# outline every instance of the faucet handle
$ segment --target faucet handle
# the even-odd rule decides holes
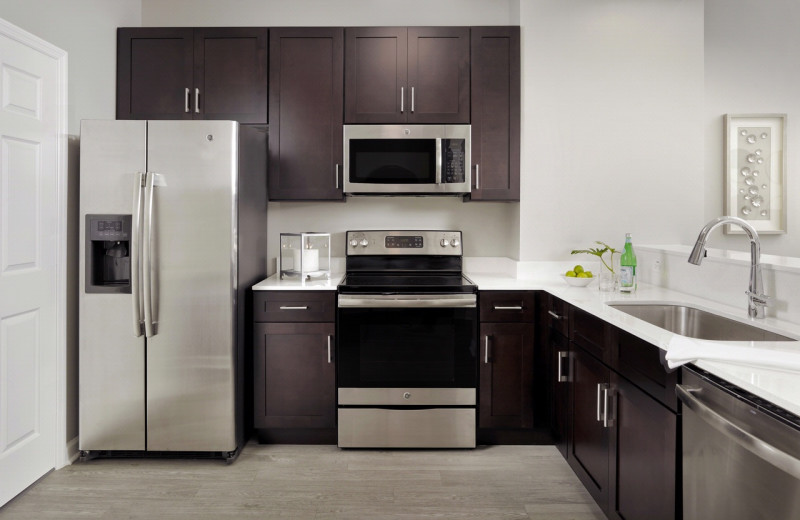
[[[745,291],[745,294],[749,297],[751,302],[756,305],[764,306],[765,307],[770,306],[774,298],[765,294],[761,294],[755,293],[751,291]]]

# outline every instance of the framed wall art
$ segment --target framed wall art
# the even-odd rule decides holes
[[[726,114],[725,119],[725,214],[742,218],[754,227],[759,234],[786,233],[786,114],[766,114],[736,115]],[[727,225],[724,231],[729,234],[740,234],[744,232],[741,228]]]

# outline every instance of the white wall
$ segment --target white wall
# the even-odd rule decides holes
[[[222,2],[215,0],[142,0],[142,22],[146,26],[310,26],[419,25],[518,25],[519,0],[410,0],[399,2],[368,0],[297,0],[290,2],[279,0],[238,0]],[[280,232],[320,231],[333,233],[334,255],[344,256],[344,231],[351,229],[408,228],[445,229],[460,229],[464,231],[465,255],[518,257],[519,212],[517,203],[464,203],[458,198],[409,198],[361,197],[348,199],[347,203],[270,203],[268,211],[268,254],[271,259],[277,256]],[[269,272],[275,272],[271,264]]]
[[[67,274],[68,278],[67,297],[67,440],[73,439],[78,433],[77,419],[78,393],[77,389],[78,345],[77,289],[78,237],[79,150],[78,141],[81,118],[115,118],[116,52],[116,27],[121,26],[138,26],[142,17],[140,0],[39,0],[0,0],[0,17],[68,52],[68,131],[70,135],[68,173],[68,227]]]
[[[570,249],[590,247],[596,239],[622,247],[626,231],[633,233],[634,243],[681,243],[693,239],[703,222],[703,0],[571,0],[565,3],[546,0],[522,0],[520,22],[523,28],[523,82],[522,173],[520,213],[520,259],[525,260],[557,260],[569,257]]]
[[[800,132],[795,125],[800,115],[800,67],[797,62],[800,51],[800,3],[796,0],[737,0],[734,10],[729,0],[705,0],[705,97],[704,120],[705,144],[705,187],[706,199],[704,219],[709,220],[723,214],[724,167],[724,124],[724,114],[787,113],[787,185],[788,233],[784,235],[761,235],[762,251],[767,254],[800,257],[800,198],[796,196],[797,175],[800,170]],[[741,236],[727,236],[715,233],[710,242],[713,247],[729,249],[747,250],[748,242]]]

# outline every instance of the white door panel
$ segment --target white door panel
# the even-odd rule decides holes
[[[55,466],[56,458],[58,324],[57,307],[59,205],[58,182],[59,96],[58,92],[59,70],[58,60],[0,33],[0,506]]]

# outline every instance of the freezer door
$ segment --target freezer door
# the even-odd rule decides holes
[[[153,187],[145,192],[145,209],[152,195],[152,214],[145,214],[145,233],[150,222],[149,257],[143,259],[144,269],[150,269],[150,286],[147,291],[152,307],[152,335],[147,338],[147,449],[159,451],[232,451],[236,449],[234,377],[236,218],[238,139],[238,124],[230,121],[148,121],[148,171]]]
[[[81,125],[80,162],[79,277],[79,450],[145,450],[145,339],[136,335],[133,322],[135,292],[86,293],[86,276],[87,248],[85,227],[87,214],[133,214],[134,184],[139,172],[146,172],[146,140],[147,130],[145,121],[122,121],[84,120]]]

